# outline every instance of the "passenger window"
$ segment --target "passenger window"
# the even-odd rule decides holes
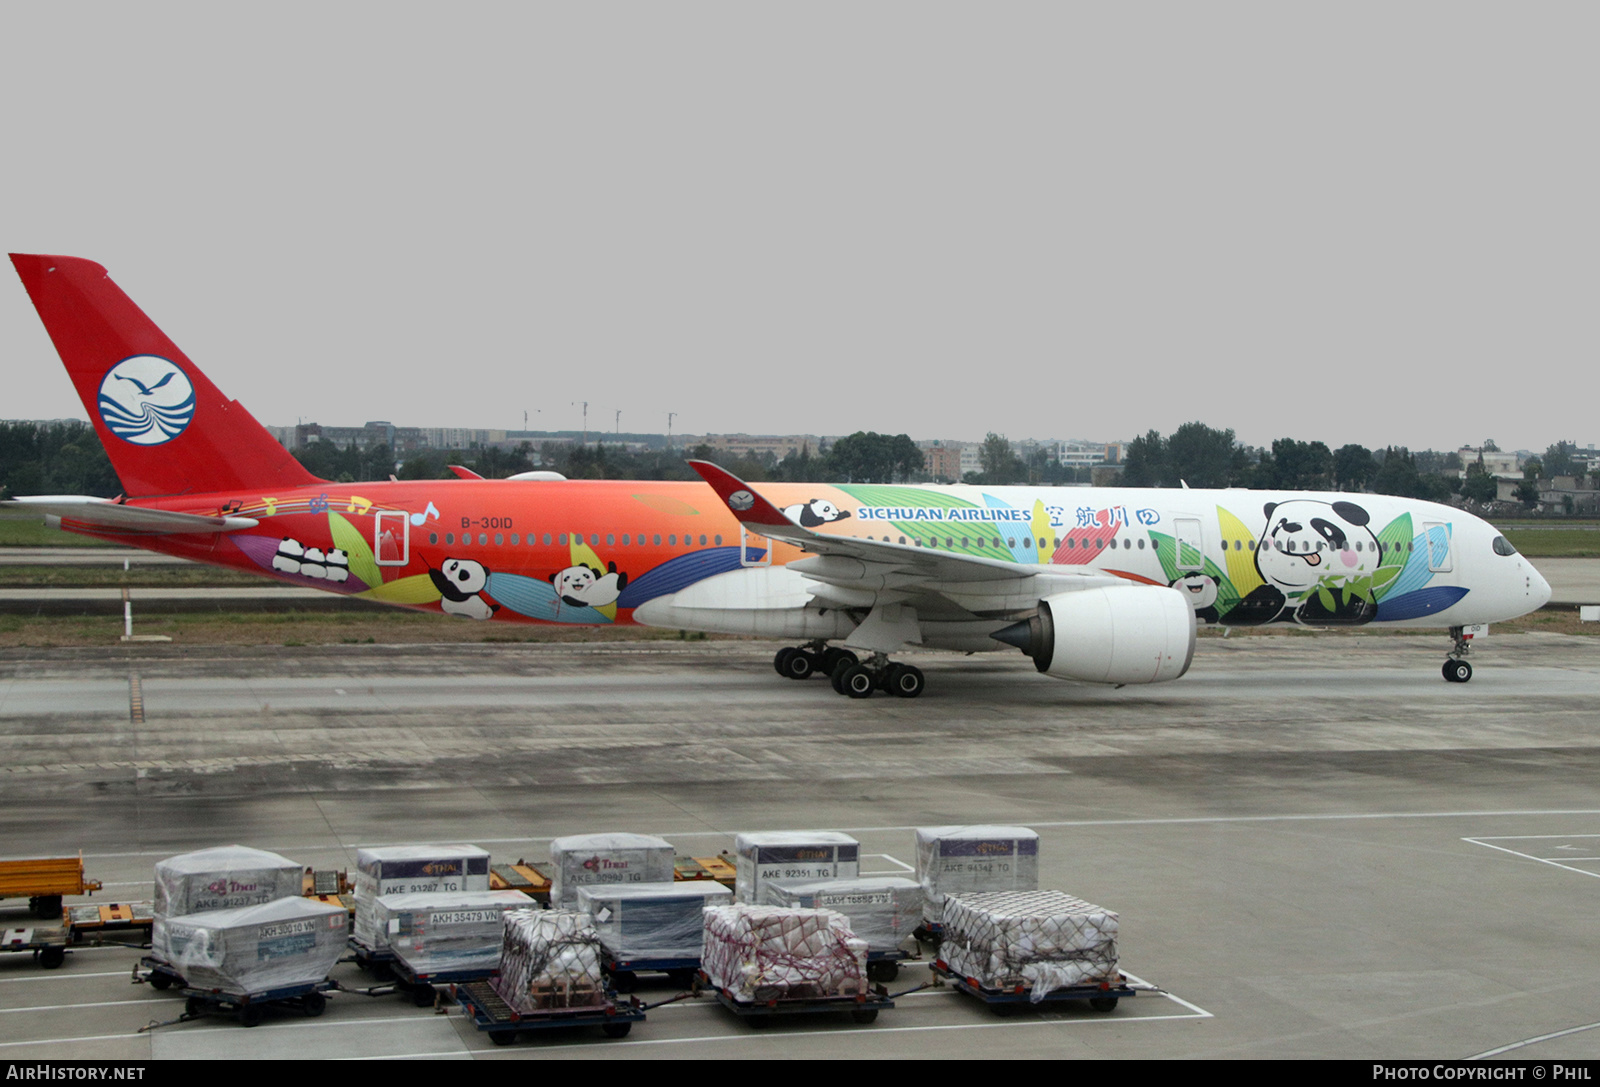
[[[706,536],[702,534],[699,538],[699,542],[700,546],[705,546],[707,542]]]
[[[499,547],[504,545],[504,536],[500,533],[496,533],[494,537],[495,546]]]
[[[676,534],[669,534],[668,541],[669,546],[677,547],[677,539]]]
[[[653,539],[653,545],[658,546],[661,544],[661,538],[660,534],[655,534],[652,539]]]
[[[563,533],[558,535],[558,541],[559,545],[564,546],[568,544],[567,534]]]
[[[446,533],[445,538],[446,545],[452,545],[454,542],[454,533]]]
[[[1024,538],[1023,543],[1024,549],[1032,549],[1032,537],[1029,538]]]
[[[436,545],[438,542],[438,537],[437,533],[429,533],[429,545]]]
[[[480,533],[478,538],[479,546],[487,546],[488,542],[488,533]]]
[[[714,538],[714,542],[716,546],[721,546],[723,541],[721,535],[716,535]]]

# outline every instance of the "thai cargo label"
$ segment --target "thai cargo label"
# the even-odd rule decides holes
[[[983,857],[990,858],[1020,856],[1036,856],[1038,852],[1038,839],[970,839],[952,838],[939,841],[939,855],[944,858],[961,857]]]
[[[364,862],[359,869],[362,873],[381,878],[385,883],[397,879],[434,880],[453,878],[460,881],[462,877],[479,876],[488,877],[489,859],[485,857],[403,860],[390,859]]]
[[[262,926],[258,933],[257,961],[266,961],[303,955],[315,950],[317,923],[309,919]]]
[[[855,844],[794,846],[759,846],[750,851],[753,860],[760,865],[801,865],[823,863],[830,865],[836,863],[858,863],[859,846]],[[798,878],[785,876],[780,878]]]
[[[489,923],[498,923],[503,910],[489,909],[487,910],[467,910],[430,913],[427,919],[435,926],[446,926]]]

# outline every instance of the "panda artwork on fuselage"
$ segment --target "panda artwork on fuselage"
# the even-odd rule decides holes
[[[802,527],[813,528],[836,521],[851,518],[850,512],[842,509],[826,499],[816,498],[806,502],[794,504],[783,509],[784,516]]]
[[[601,608],[616,602],[627,583],[627,573],[618,571],[615,562],[609,562],[607,573],[601,574],[597,568],[582,564],[571,566],[550,576],[551,583],[560,600],[573,607]]]
[[[447,557],[439,569],[429,569],[429,577],[441,594],[440,607],[446,614],[478,620],[489,620],[500,608],[500,604],[488,602],[480,595],[487,586],[490,571],[480,562]]]
[[[1179,590],[1189,603],[1199,621],[1214,624],[1218,622],[1218,612],[1215,605],[1219,594],[1216,579],[1206,573],[1194,572],[1177,578],[1170,583],[1170,587]]]
[[[1378,611],[1369,594],[1349,591],[1356,582],[1368,581],[1380,563],[1378,541],[1368,526],[1370,518],[1365,508],[1348,501],[1325,502],[1298,499],[1265,505],[1266,526],[1255,548],[1255,567],[1265,583],[1252,591],[1229,616],[1229,623],[1251,625],[1278,620],[1291,620],[1310,625],[1360,625],[1371,621]]]

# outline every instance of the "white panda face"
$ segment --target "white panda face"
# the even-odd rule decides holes
[[[557,590],[562,595],[578,597],[595,584],[596,578],[594,573],[590,568],[583,566],[575,566],[562,571],[557,578]]]
[[[830,522],[839,519],[839,512],[837,507],[829,501],[824,499],[816,499],[811,502],[811,512],[819,519],[825,522]]]
[[[475,594],[486,589],[488,572],[481,563],[471,560],[452,559],[445,560],[441,567],[441,571],[458,590],[465,594]]]
[[[1208,607],[1215,603],[1218,594],[1216,582],[1210,576],[1203,574],[1194,574],[1177,580],[1171,585],[1182,593],[1189,602],[1191,607],[1197,610]]]
[[[1303,590],[1320,584],[1326,577],[1355,578],[1370,575],[1379,563],[1377,539],[1367,526],[1367,511],[1350,502],[1327,503],[1299,500],[1267,506],[1267,527],[1257,547],[1257,565],[1263,577],[1284,589]]]

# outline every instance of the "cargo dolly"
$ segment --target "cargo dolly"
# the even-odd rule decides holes
[[[942,959],[933,963],[931,969],[936,977],[949,983],[958,990],[980,999],[999,1014],[1073,1001],[1086,1001],[1093,1011],[1108,1013],[1116,1008],[1120,998],[1133,998],[1139,990],[1129,983],[1125,975],[1118,973],[1115,982],[1108,981],[1067,986],[1050,991],[1039,1001],[1032,1000],[1031,987],[1021,984],[1005,989],[986,987],[973,978],[963,977],[949,969]],[[1153,987],[1143,987],[1145,991],[1155,991]]]
[[[498,974],[497,966],[454,970],[442,970],[426,973],[417,972],[403,958],[395,957],[385,964],[394,977],[386,983],[363,989],[343,989],[346,991],[372,997],[384,996],[400,992],[418,1008],[435,1007],[440,988],[487,980]]]
[[[101,881],[85,880],[81,853],[75,857],[0,860],[0,898],[27,898],[31,912],[40,920],[60,920],[63,909],[63,896],[86,895],[102,889]]]
[[[620,993],[631,993],[637,984],[639,972],[665,973],[672,983],[687,988],[692,986],[700,970],[701,962],[700,957],[656,958],[637,958],[617,959],[608,948],[602,948],[602,969],[611,980],[613,988]]]
[[[74,945],[93,945],[116,944],[131,946],[147,945],[150,939],[153,922],[153,908],[151,902],[129,902],[100,905],[77,905],[65,907],[65,916],[69,932],[69,940]]]
[[[476,981],[457,985],[454,990],[457,999],[477,1029],[487,1033],[492,1043],[503,1046],[513,1043],[519,1033],[543,1030],[599,1026],[607,1038],[626,1037],[634,1023],[645,1020],[645,1008],[636,998],[628,997],[625,1002],[617,1000],[614,993],[607,993],[601,1003],[578,1006],[556,1007],[519,1013],[500,996],[491,981]]]
[[[397,957],[391,949],[375,949],[351,935],[348,940],[348,945],[354,953],[354,961],[361,970],[371,974],[376,980],[386,980],[394,975],[394,967]]]
[[[70,933],[66,925],[58,921],[53,924],[44,924],[22,928],[0,929],[0,951],[12,953],[31,952],[35,961],[44,969],[56,969],[63,965]]]
[[[154,989],[162,991],[175,987],[185,988],[185,980],[174,966],[152,956],[144,956],[132,968],[132,980],[134,984],[147,983]]]
[[[287,986],[246,994],[234,994],[211,990],[183,988],[182,993],[186,998],[184,1011],[177,1019],[151,1023],[139,1029],[140,1033],[163,1026],[192,1021],[214,1014],[235,1014],[243,1027],[252,1028],[264,1022],[266,1008],[273,1005],[297,1010],[307,1017],[317,1017],[323,1014],[327,1005],[325,993],[340,988],[335,981],[324,981]]]
[[[744,1020],[753,1028],[761,1028],[770,1024],[776,1016],[836,1012],[847,1013],[854,1023],[869,1024],[875,1021],[880,1011],[895,1007],[885,987],[878,985],[858,994],[831,996],[786,996],[775,990],[769,994],[757,989],[755,1000],[740,1000],[730,992],[714,985],[702,970],[697,979],[697,987],[712,993],[719,1004]]]

